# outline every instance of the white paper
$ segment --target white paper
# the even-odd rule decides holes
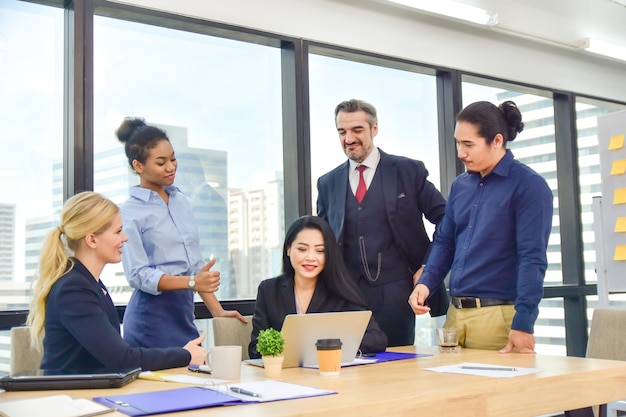
[[[202,377],[194,375],[180,374],[171,374],[149,371],[145,371],[140,374],[140,378],[143,379],[153,380],[167,382],[175,382],[201,386],[223,384],[229,381],[225,380],[207,377]]]
[[[37,416],[56,417],[85,417],[98,415],[115,411],[114,409],[105,406],[86,399],[73,399],[67,395],[56,395],[51,396],[3,402],[0,402],[0,412],[10,417],[33,417]]]
[[[221,386],[219,390],[226,390],[228,394],[236,397],[248,402],[263,402],[283,400],[308,397],[331,394],[335,394],[335,391],[326,390],[295,384],[288,383],[277,381],[264,380],[264,381],[238,383]],[[229,389],[234,386],[259,395],[259,397],[254,397],[233,392]]]
[[[501,378],[507,378],[521,376],[530,374],[540,372],[540,369],[534,368],[529,368],[511,367],[502,365],[498,365],[479,363],[464,362],[458,364],[427,368],[424,370],[436,372],[483,376]],[[472,368],[482,368],[480,369],[470,369]]]

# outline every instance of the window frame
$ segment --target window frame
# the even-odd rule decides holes
[[[584,274],[580,195],[577,159],[576,98],[626,106],[624,102],[516,82],[378,54],[196,18],[102,0],[20,0],[38,4],[65,8],[64,168],[63,191],[64,200],[78,191],[93,189],[93,22],[96,15],[265,45],[281,49],[285,227],[302,214],[311,214],[312,194],[311,186],[308,54],[313,53],[405,70],[436,75],[441,191],[446,196],[452,182],[464,169],[457,157],[453,141],[454,117],[462,109],[461,82],[474,77],[485,82],[538,90],[551,93],[554,103],[558,189],[560,223],[575,226],[561,230],[561,259],[578,259],[577,263],[563,262],[563,285],[544,287],[544,298],[564,298],[564,306],[567,354],[574,356],[584,356],[587,342],[587,296],[598,294],[596,283],[586,284]],[[0,311],[0,331],[25,323],[28,310]],[[238,310],[245,315],[253,314],[254,300],[224,301],[225,308]],[[212,317],[203,303],[196,303],[196,317],[200,319]],[[120,321],[123,316],[124,306],[117,306]]]

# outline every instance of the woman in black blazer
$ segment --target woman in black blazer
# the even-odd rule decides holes
[[[326,221],[316,216],[304,216],[293,222],[286,234],[283,250],[283,274],[277,277],[265,280],[260,283],[256,300],[249,354],[252,359],[261,357],[256,348],[257,338],[260,331],[271,327],[280,331],[286,314],[297,314],[344,311],[369,310],[360,291],[354,282],[344,263],[333,233]],[[360,346],[361,353],[383,352],[387,346],[387,338],[372,316]]]
[[[44,243],[39,268],[39,277],[35,285],[31,307],[28,318],[33,346],[43,345],[44,350],[41,368],[65,371],[92,372],[103,370],[118,371],[128,368],[140,367],[145,370],[153,370],[185,366],[189,364],[198,365],[204,363],[205,350],[200,346],[204,336],[191,340],[183,347],[159,348],[131,348],[121,336],[118,315],[107,289],[100,279],[100,275],[106,263],[119,263],[123,244],[128,240],[122,229],[122,221],[119,209],[113,202],[96,193],[82,192],[68,199],[63,208],[60,225],[51,231]]]

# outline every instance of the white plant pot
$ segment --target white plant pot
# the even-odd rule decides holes
[[[284,358],[283,354],[280,356],[262,356],[266,378],[280,378],[282,370],[282,366]]]

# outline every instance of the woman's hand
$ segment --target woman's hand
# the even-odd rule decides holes
[[[209,270],[214,266],[216,262],[215,257],[204,266],[200,270],[195,277],[195,285],[194,289],[199,292],[203,292],[212,293],[216,292],[219,288],[220,282],[220,271],[213,271]]]
[[[244,316],[242,314],[235,310],[226,310],[222,309],[222,311],[214,315],[212,313],[213,317],[229,317],[236,318],[240,321],[245,324],[248,322]]]

